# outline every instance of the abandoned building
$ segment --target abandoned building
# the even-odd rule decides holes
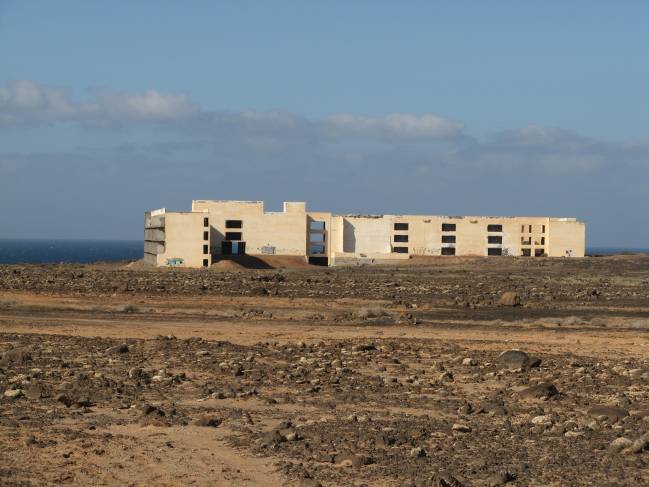
[[[243,254],[297,256],[312,263],[330,266],[363,263],[385,263],[425,256],[515,256],[538,257],[583,257],[585,253],[585,224],[573,218],[531,217],[430,216],[426,215],[335,215],[331,213],[307,211],[305,202],[285,202],[281,212],[266,212],[262,201],[193,200],[191,212],[171,212],[161,209],[145,213],[144,261],[149,266],[207,267],[222,256]]]

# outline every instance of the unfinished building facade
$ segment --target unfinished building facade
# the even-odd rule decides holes
[[[242,254],[296,256],[315,264],[334,266],[362,263],[386,263],[428,256],[514,256],[537,257],[583,257],[585,253],[585,224],[573,218],[533,217],[438,216],[428,215],[335,215],[329,212],[308,212],[304,202],[285,202],[281,212],[266,212],[262,201],[193,200],[191,212],[168,212],[162,209],[145,213],[144,262],[153,266],[208,267],[218,257]]]

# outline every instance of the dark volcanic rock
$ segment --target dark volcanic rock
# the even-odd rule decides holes
[[[525,388],[519,393],[521,397],[527,398],[542,399],[549,399],[557,396],[559,392],[555,385],[551,383],[542,383]]]
[[[519,369],[517,368],[526,369],[539,367],[541,363],[541,359],[528,355],[526,352],[518,350],[508,350],[501,354],[498,359],[501,366],[511,369]]]

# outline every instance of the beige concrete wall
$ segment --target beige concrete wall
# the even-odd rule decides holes
[[[342,248],[337,250],[344,253],[359,254],[383,254],[392,252],[390,244],[391,234],[390,223],[389,219],[379,217],[345,216],[343,219],[343,229]]]
[[[182,267],[203,267],[205,258],[208,266],[212,263],[209,252],[210,245],[209,234],[209,220],[206,227],[204,223],[204,218],[208,217],[208,213],[178,212],[167,212],[163,210],[154,216],[151,211],[145,214],[145,227],[144,260],[146,265],[165,266],[169,265],[169,259],[181,259],[182,263],[177,266]],[[204,232],[207,232],[207,239],[204,238]],[[207,246],[207,252],[204,252],[205,246]]]
[[[502,255],[511,256],[521,256],[525,247],[533,257],[537,251],[546,255],[563,256],[566,250],[572,249],[574,256],[583,255],[585,246],[584,235],[584,224],[570,219],[553,219],[562,223],[555,234],[558,240],[554,251],[550,253],[550,219],[546,217],[465,217],[402,215],[385,215],[380,217],[355,216],[335,217],[342,238],[332,240],[332,253],[341,257],[364,254],[375,257],[381,254],[389,254],[395,246],[408,247],[408,255],[442,255],[442,247],[454,247],[456,255],[485,256],[489,254],[489,248],[502,249]],[[443,223],[454,224],[457,229],[453,232],[442,232]],[[394,229],[394,223],[408,223],[408,231],[398,231]],[[455,244],[442,242],[442,235],[456,236]],[[502,232],[488,232],[488,225],[501,225]],[[395,242],[395,235],[408,235],[408,242]],[[502,238],[502,243],[489,243],[489,236]],[[390,257],[395,258],[394,252]]]
[[[413,256],[441,255],[445,247],[455,248],[455,255],[476,256],[489,256],[489,249],[501,249],[502,255],[521,256],[525,251],[531,256],[537,255],[582,257],[585,253],[585,224],[572,218],[527,217],[507,217],[400,215],[333,215],[328,212],[307,212],[304,202],[285,202],[282,212],[265,212],[263,201],[249,201],[193,200],[191,213],[168,213],[163,209],[145,214],[145,262],[151,263],[155,258],[157,265],[165,265],[168,258],[183,258],[187,266],[200,267],[203,260],[202,245],[208,244],[213,255],[221,254],[221,245],[227,232],[242,232],[241,241],[246,243],[246,254],[261,255],[271,247],[276,255],[327,257],[330,265],[335,265],[337,259],[366,258],[380,260],[404,259]],[[310,231],[312,221],[325,221],[325,254],[312,254],[310,243],[316,241],[314,235],[322,232]],[[206,214],[209,219],[209,240],[202,241],[203,219]],[[242,220],[242,228],[226,228],[226,220]],[[395,223],[408,223],[408,231],[395,230]],[[488,225],[501,225],[502,232],[488,232]],[[441,231],[444,223],[455,225],[455,231]],[[442,242],[444,235],[455,236],[455,243]],[[408,242],[395,241],[396,235],[407,235]],[[502,243],[489,243],[489,236],[502,238]],[[395,247],[407,247],[407,253],[395,253]]]
[[[584,257],[585,253],[585,225],[583,222],[571,221],[564,219],[549,219],[549,235],[550,239],[549,256],[554,257]]]
[[[202,200],[194,200],[191,207],[195,211],[208,211],[211,225],[212,247],[213,252],[217,255],[221,253],[221,245],[225,237],[226,232],[242,232],[242,241],[246,242],[246,253],[253,255],[263,254],[263,247],[274,247],[276,255],[301,256],[307,256],[307,216],[302,203],[287,203],[284,212],[264,212],[263,202],[245,202]],[[226,229],[226,220],[242,220],[242,229]]]
[[[158,265],[167,265],[167,259],[183,258],[185,267],[202,267],[204,258],[208,260],[208,265],[211,264],[209,250],[210,246],[209,233],[209,227],[204,227],[204,218],[208,216],[206,213],[167,213],[165,219],[165,247],[164,252],[158,255]],[[207,232],[208,238],[204,240],[204,232]],[[205,244],[207,247],[207,253],[203,252]]]

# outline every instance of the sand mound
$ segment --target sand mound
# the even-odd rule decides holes
[[[232,260],[228,259],[224,259],[216,262],[211,265],[210,269],[222,271],[241,271],[246,270],[246,267]]]

